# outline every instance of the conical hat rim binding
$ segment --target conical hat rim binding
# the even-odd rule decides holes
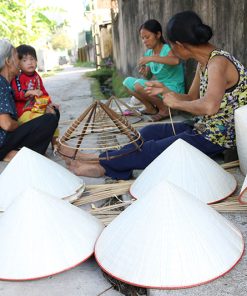
[[[17,279],[7,278],[1,278],[0,276],[0,280],[9,281],[21,281],[19,282],[23,281],[36,280],[49,277],[50,276],[59,274],[74,268],[78,266],[88,260],[94,253],[93,251],[92,253],[81,261],[77,263],[72,266],[59,271],[57,271],[53,273],[36,277],[30,278]]]
[[[209,205],[220,202],[226,199],[232,195],[235,191],[237,187],[237,182],[235,177],[233,176],[236,182],[236,184],[234,190],[229,194],[227,196],[220,199],[214,200],[216,201],[212,201],[208,203],[207,204]],[[134,195],[131,191],[131,186],[130,184],[129,193],[135,200],[136,200],[140,199]],[[187,190],[185,189],[184,189],[185,191]],[[177,186],[179,186],[178,184]]]
[[[146,285],[142,285],[132,282],[127,281],[112,274],[101,265],[97,257],[96,253],[94,253],[95,259],[97,263],[104,272],[105,272],[114,278],[127,284],[133,285],[137,287],[149,288],[154,289],[165,289],[169,290],[176,289],[181,289],[190,288],[198,286],[209,283],[225,275],[229,272],[239,263],[243,256],[245,251],[245,245],[243,237],[241,232],[243,247],[243,248],[242,252],[240,256],[234,264],[226,271],[218,276],[206,281],[189,285],[187,286],[156,286]]]

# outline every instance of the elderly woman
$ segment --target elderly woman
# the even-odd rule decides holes
[[[58,120],[56,116],[52,114],[46,114],[27,123],[19,126],[17,120],[17,114],[14,101],[13,91],[10,85],[11,80],[19,73],[19,59],[15,48],[8,41],[3,39],[4,40],[0,40],[0,160],[10,161],[21,148],[25,146],[41,154],[44,154],[53,136],[53,134],[58,124]]]
[[[141,133],[145,142],[144,143],[141,151],[137,151],[126,155],[121,151],[112,151],[108,152],[109,156],[115,156],[122,153],[123,157],[106,160],[100,160],[98,157],[98,163],[90,163],[83,161],[86,156],[80,155],[78,160],[71,161],[69,168],[77,174],[85,176],[97,177],[107,175],[115,179],[127,179],[131,177],[133,169],[144,169],[148,165],[160,154],[175,141],[180,138],[184,140],[209,156],[222,152],[226,149],[235,147],[234,111],[243,105],[247,104],[247,71],[242,64],[229,53],[223,50],[217,48],[209,42],[212,36],[212,31],[210,27],[204,24],[198,15],[191,11],[186,11],[174,15],[169,21],[167,25],[167,37],[174,54],[184,60],[193,59],[198,62],[197,70],[195,76],[188,94],[180,94],[172,92],[164,94],[163,101],[168,107],[189,112],[196,116],[192,124],[180,123],[176,123],[175,126],[176,135],[174,135],[171,124],[152,125],[144,128]],[[153,95],[162,94],[164,90],[162,84],[158,82],[148,82],[146,90],[148,93]],[[97,157],[93,156],[96,162]],[[127,151],[128,147],[123,148]]]

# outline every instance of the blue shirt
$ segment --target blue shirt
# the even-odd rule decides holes
[[[9,114],[13,119],[17,120],[17,114],[14,101],[14,94],[9,82],[1,75],[0,76],[0,115],[3,114]],[[7,133],[7,132],[0,127],[0,147],[4,144]]]
[[[177,65],[170,65],[154,62],[150,62],[146,64],[149,66],[152,73],[156,78],[159,82],[161,82],[167,87],[171,90],[176,92],[179,93],[184,93],[185,89],[183,64],[181,62]],[[168,56],[168,55],[171,50],[170,46],[168,44],[164,44],[161,50],[159,55],[160,57],[164,57]],[[153,49],[149,49],[145,52],[144,56],[154,56],[154,54]],[[152,78],[152,80],[156,80],[154,79]]]

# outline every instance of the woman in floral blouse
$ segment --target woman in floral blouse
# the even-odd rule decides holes
[[[99,163],[88,163],[83,160],[87,157],[82,155],[77,157],[82,159],[69,162],[69,168],[79,175],[95,177],[106,175],[116,179],[127,179],[131,178],[133,169],[144,169],[161,153],[174,142],[179,138],[184,140],[209,156],[213,155],[235,146],[234,111],[238,108],[247,104],[247,71],[242,64],[229,53],[223,50],[217,48],[209,42],[212,36],[212,30],[209,26],[205,25],[197,14],[192,11],[186,11],[174,15],[169,21],[167,25],[167,38],[174,54],[178,57],[184,60],[192,59],[196,60],[198,64],[195,76],[188,94],[179,94],[174,92],[164,93],[164,89],[162,84],[158,82],[147,82],[146,91],[151,95],[163,94],[163,101],[166,106],[173,109],[182,110],[195,115],[193,122],[189,124],[183,122],[174,124],[175,134],[174,133],[171,124],[164,124],[147,126],[141,130],[141,134],[144,140],[141,150],[121,157],[108,160],[99,160],[104,154],[94,158]],[[121,150],[108,152],[109,157],[125,154],[129,146],[123,148],[125,153]]]

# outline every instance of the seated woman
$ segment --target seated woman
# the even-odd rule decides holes
[[[45,154],[47,148],[53,136],[55,130],[58,124],[58,119],[56,115],[52,114],[46,114],[32,120],[20,126],[19,125],[17,119],[17,112],[15,106],[13,91],[10,85],[11,80],[19,73],[19,61],[16,49],[7,40],[3,39],[0,42],[0,160],[10,161],[20,149],[24,146],[41,154]]]
[[[192,145],[206,154],[210,156],[221,152],[236,145],[235,140],[234,115],[235,109],[247,104],[247,71],[242,64],[226,51],[217,48],[208,42],[212,36],[212,32],[211,28],[203,23],[197,14],[191,11],[186,11],[174,15],[169,21],[167,25],[167,37],[174,53],[180,58],[185,60],[190,59],[195,59],[198,63],[197,70],[192,84],[188,94],[178,94],[173,92],[167,93],[163,96],[163,101],[165,105],[171,108],[185,111],[197,115],[194,120],[194,124],[176,123],[175,126],[176,135],[174,135],[171,124],[150,125],[142,129],[141,134],[145,141],[140,151],[136,151],[125,156],[123,150],[128,150],[128,146],[125,147],[119,151],[110,151],[107,155],[112,156],[120,154],[124,156],[109,160],[99,160],[99,157],[94,156],[95,163],[86,162],[86,157],[94,157],[80,155],[78,160],[71,161],[68,168],[78,175],[94,177],[99,177],[105,175],[109,176],[115,179],[127,179],[131,178],[133,169],[144,169],[159,155],[174,142],[180,138]],[[148,93],[154,95],[162,93],[165,90],[160,83],[150,82],[147,88]],[[106,155],[101,153],[100,158]]]
[[[139,60],[140,74],[144,76],[144,79],[140,79],[132,77],[128,77],[123,81],[123,85],[127,88],[129,93],[137,98],[144,104],[146,109],[143,112],[143,114],[151,115],[151,121],[159,121],[169,116],[168,110],[162,101],[162,96],[152,95],[145,92],[145,83],[149,80],[156,80],[162,83],[164,87],[164,93],[172,91],[179,93],[184,93],[184,75],[183,66],[180,62],[178,57],[174,56],[169,45],[167,44],[162,35],[162,28],[160,23],[157,20],[151,19],[142,24],[139,30],[140,35],[144,44],[148,48],[143,57]]]

